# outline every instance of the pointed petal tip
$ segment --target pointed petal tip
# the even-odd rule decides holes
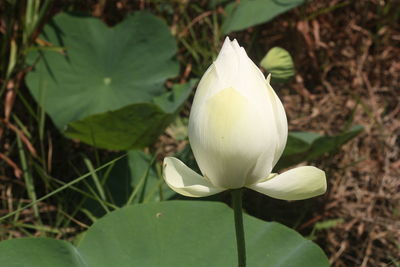
[[[269,73],[266,79],[267,84],[270,85],[271,75],[272,77],[271,73]]]
[[[226,56],[229,55],[235,51],[233,43],[228,36],[225,39],[223,44],[221,48],[218,56],[216,60],[217,62],[222,55]]]
[[[238,42],[236,38],[235,37],[231,43],[234,44],[232,45],[238,48],[240,48],[241,47]]]
[[[213,186],[210,182],[200,175],[195,172],[178,159],[173,157],[165,157],[163,163],[163,177],[168,186],[173,190],[178,193],[185,196],[192,197],[203,197],[211,195],[216,194],[224,190],[224,189]]]
[[[232,41],[230,40],[229,36],[226,36],[226,37],[223,43],[221,50],[225,47],[227,46],[231,46]]]

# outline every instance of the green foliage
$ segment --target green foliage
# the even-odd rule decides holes
[[[177,117],[175,121],[166,129],[166,133],[176,140],[180,141],[185,140],[188,138],[188,126],[187,128],[188,122],[188,118],[184,117]]]
[[[127,156],[125,154],[113,159],[99,167],[95,169],[90,170],[89,172],[82,175],[67,183],[57,180],[59,179],[52,178],[62,185],[49,193],[33,201],[28,204],[22,205],[20,204],[18,208],[13,211],[8,213],[0,218],[0,223],[4,220],[13,216],[18,217],[22,211],[34,206],[38,203],[43,201],[67,189],[72,189],[81,193],[82,195],[89,196],[87,193],[75,187],[75,185],[82,181],[83,181],[95,173],[100,172],[98,171],[104,170],[108,167],[113,166],[117,162]],[[105,206],[110,204],[105,202]],[[67,203],[68,202],[70,204],[68,199]],[[112,206],[114,205],[109,205]]]
[[[46,239],[17,239],[0,243],[0,264],[7,266],[29,267],[60,266],[79,267],[84,266],[89,267],[116,266],[120,267],[129,266],[153,267],[182,266],[234,266],[236,261],[234,226],[232,219],[233,215],[231,209],[221,203],[198,201],[171,201],[136,205],[127,207],[112,213],[96,222],[86,233],[76,249],[66,242]],[[277,223],[268,223],[245,214],[246,237],[249,266],[287,266],[300,267],[329,266],[328,260],[322,250],[312,242],[303,238],[293,230]]]
[[[190,93],[189,87],[178,87],[170,94],[162,96],[165,92],[164,83],[167,79],[177,75],[179,65],[173,58],[177,50],[176,43],[167,26],[163,21],[146,12],[136,12],[111,29],[98,19],[62,14],[55,16],[51,22],[44,27],[41,37],[55,47],[62,48],[62,52],[41,48],[30,54],[30,60],[39,59],[34,69],[26,78],[27,84],[34,98],[44,108],[58,128],[72,138],[77,138],[92,145],[110,149],[126,149],[146,146],[153,141],[170,121],[169,115],[177,111],[170,109],[179,107]]]
[[[291,56],[289,52],[283,48],[277,47],[272,47],[267,53],[263,59],[261,60],[260,65],[270,73],[271,73],[273,83],[274,82],[286,82],[291,80],[295,74],[295,70],[293,61]]]
[[[86,143],[100,148],[124,150],[138,148],[142,148],[153,143],[156,139],[173,120],[177,112],[189,95],[197,81],[193,80],[186,84],[175,85],[171,92],[165,93],[161,96],[154,98],[152,102],[132,104],[119,109],[89,116],[77,121],[70,122],[65,131],[66,136],[78,139]]]
[[[226,14],[226,17],[222,25],[222,31],[224,34],[245,29],[249,27],[267,22],[271,20],[275,17],[291,9],[296,7],[304,2],[304,0],[243,0],[239,2],[235,1],[231,2],[233,3],[228,4],[225,10]]]
[[[338,219],[331,219],[319,222],[317,222],[314,226],[312,231],[308,237],[307,238],[311,240],[317,239],[316,238],[316,232],[323,230],[328,230],[337,226],[341,224],[345,221],[341,218],[336,218]]]
[[[0,219],[0,235],[4,238],[19,236],[55,236],[68,239],[81,230],[75,223],[89,224],[91,219],[99,222],[79,236],[81,243],[77,248],[67,242],[50,239],[16,239],[0,243],[0,266],[83,266],[235,266],[236,258],[232,212],[222,204],[203,202],[182,202],[156,203],[171,197],[174,193],[163,182],[157,156],[137,150],[129,150],[126,156],[94,168],[114,153],[109,151],[98,151],[65,139],[54,133],[45,116],[45,111],[64,135],[91,145],[112,150],[139,148],[150,145],[173,119],[193,88],[195,81],[164,88],[165,80],[180,75],[182,80],[201,76],[219,50],[221,38],[221,17],[226,15],[222,30],[226,34],[266,22],[300,4],[302,0],[227,0],[166,2],[162,0],[143,1],[144,7],[158,16],[143,12],[136,12],[114,27],[108,27],[101,21],[116,22],[130,7],[106,10],[95,18],[62,14],[56,16],[42,29],[42,25],[54,14],[62,10],[84,10],[88,13],[109,5],[104,1],[82,4],[75,1],[55,4],[53,9],[51,0],[6,0],[0,7],[2,15],[0,78],[0,96],[7,92],[4,102],[5,118],[8,110],[12,110],[9,120],[16,130],[1,122],[6,157],[11,159],[21,170],[21,183],[15,183],[6,160],[1,163],[4,188],[12,192],[1,201],[7,209]],[[245,223],[250,266],[280,265],[287,266],[328,266],[325,255],[316,245],[303,239],[294,231],[275,223],[267,223],[245,215]],[[312,133],[290,133],[287,147],[278,167],[292,165],[304,160],[312,160],[326,153],[331,153],[360,132],[353,129],[338,136],[330,137]],[[271,73],[273,81],[288,73],[294,65],[288,57],[283,71],[274,54],[265,67]],[[187,136],[186,118],[179,118],[167,133],[176,140],[185,140]],[[186,146],[177,156],[200,173],[190,147]],[[21,79],[28,70],[26,61],[35,67],[26,77],[27,84],[36,102],[28,98]],[[394,4],[380,6],[377,14],[389,19],[393,17]],[[320,9],[306,19],[325,14],[350,3],[346,2]],[[315,231],[334,227],[342,219],[322,221],[314,226]],[[179,72],[179,65],[175,59],[177,49],[175,37],[179,43],[179,59],[188,70]],[[95,217],[128,204],[136,204],[112,213],[99,220]],[[260,41],[251,31],[242,36],[243,40]],[[207,10],[230,2],[222,16],[220,10]],[[100,214],[87,206],[89,199]],[[85,154],[84,164],[79,164],[80,154]],[[304,219],[288,216],[297,221]],[[82,218],[85,213],[90,219]],[[170,27],[163,21],[169,21]]]
[[[0,96],[2,96],[9,82],[14,79],[19,83],[19,77],[15,77],[18,72],[25,67],[26,53],[34,41],[32,37],[44,18],[51,1],[48,0],[10,1],[4,1],[0,4],[0,8],[2,23],[2,30],[0,33],[0,60]]]
[[[358,125],[353,127],[349,130],[337,136],[324,136],[316,133],[308,132],[290,132],[288,136],[287,144],[281,158],[275,168],[277,170],[285,168],[299,163],[304,161],[313,160],[327,153],[331,153],[336,151],[347,142],[363,131],[363,127]]]
[[[19,239],[16,239],[0,242],[0,265],[10,267],[86,267],[75,247],[69,243],[64,241],[46,238],[23,238]]]
[[[221,5],[229,1],[230,0],[210,0],[208,5],[209,7],[209,8],[213,9],[217,7],[219,5]]]
[[[160,201],[171,198],[175,193],[164,183],[163,179],[157,169],[157,163],[154,162],[156,157],[139,150],[130,150],[125,157],[115,163],[111,168],[111,170],[107,170],[100,173],[102,188],[101,190],[105,192],[106,200],[119,207],[132,204]],[[92,217],[102,217],[107,211],[99,201],[94,199],[87,199],[84,206]],[[87,184],[87,186],[96,187],[91,184]]]
[[[152,156],[141,151],[129,151],[127,161],[128,159],[128,167],[130,172],[131,182],[130,186],[138,191],[137,195],[133,195],[134,191],[133,190],[126,204],[135,203],[145,203],[151,201],[160,201],[168,199],[176,193],[170,189],[165,183],[160,173],[157,169],[158,165],[154,164],[155,160],[155,156]]]
[[[320,222],[316,223],[314,227],[316,231],[328,229],[335,227],[340,224],[344,222],[345,221],[341,218],[337,219],[333,219],[327,220]]]

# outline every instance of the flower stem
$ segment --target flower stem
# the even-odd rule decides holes
[[[242,206],[242,189],[235,189],[231,191],[232,201],[232,207],[234,211],[234,216],[236,235],[237,246],[238,258],[238,267],[245,267],[246,265],[246,257],[245,240],[243,223]]]

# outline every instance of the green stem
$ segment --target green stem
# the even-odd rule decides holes
[[[246,265],[246,255],[245,240],[243,223],[242,206],[242,189],[236,189],[231,191],[232,201],[232,207],[234,211],[234,216],[236,235],[237,246],[238,258],[238,267],[245,267]]]

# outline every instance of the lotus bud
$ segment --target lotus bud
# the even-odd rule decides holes
[[[281,174],[271,174],[273,168],[282,154],[286,144],[288,132],[286,114],[283,106],[270,84],[270,74],[266,80],[263,74],[247,55],[243,47],[240,47],[236,40],[232,41],[227,37],[216,60],[208,69],[203,76],[198,86],[194,99],[189,118],[189,139],[194,156],[201,171],[202,175],[196,173],[176,158],[168,157],[164,158],[163,175],[166,183],[176,192],[186,196],[195,197],[202,197],[212,195],[228,189],[234,189],[246,187],[275,198],[287,200],[295,200],[308,198],[323,194],[326,190],[326,179],[323,171],[311,166],[304,166],[292,169]]]

